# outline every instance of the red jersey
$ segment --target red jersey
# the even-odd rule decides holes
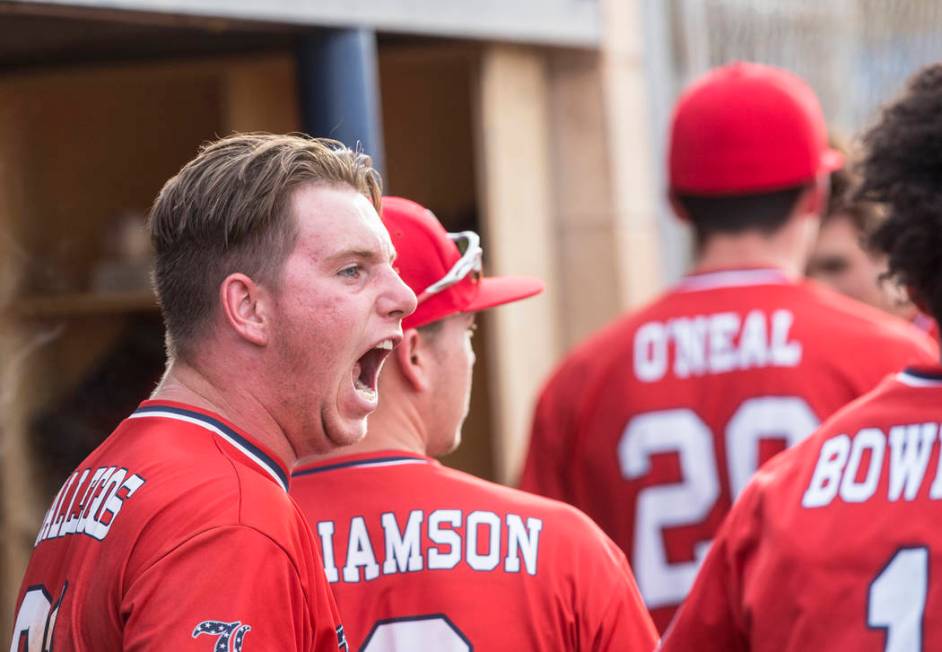
[[[642,603],[624,555],[589,518],[567,505],[491,483],[445,467],[429,458],[405,452],[391,451],[332,459],[295,470],[291,492],[313,525],[320,543],[325,566],[353,651],[378,652],[393,650],[432,650],[439,652],[506,650],[532,651],[599,650],[649,651],[656,645],[656,634]]]
[[[309,528],[288,494],[288,471],[253,438],[218,416],[187,406],[163,401],[145,401],[68,478],[45,516],[20,590],[11,650],[99,651],[103,650],[223,652],[262,650],[336,652],[344,634]]]
[[[822,420],[875,385],[888,373],[911,363],[934,363],[937,347],[912,325],[807,281],[793,282],[774,268],[715,272],[690,276],[653,304],[610,325],[574,351],[550,379],[537,404],[529,453],[522,479],[522,488],[572,503],[596,520],[629,556],[640,590],[659,630],[663,630],[688,591],[713,536],[733,501],[763,460],[808,436]]]
[[[764,466],[740,497],[720,530],[689,597],[668,631],[664,650],[799,652],[809,650],[921,651],[942,649],[942,622],[930,615],[942,612],[942,534],[937,521],[942,490],[940,423],[942,419],[942,368],[929,371],[907,371],[887,379],[876,390],[842,410],[809,439]]]

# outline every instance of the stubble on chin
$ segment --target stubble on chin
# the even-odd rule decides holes
[[[324,411],[322,410],[320,414],[320,425],[322,438],[319,444],[326,449],[320,452],[327,452],[355,444],[359,442],[366,436],[367,428],[365,418],[355,433],[353,424],[350,424],[350,428],[344,428],[339,425],[335,428],[330,427],[330,421]]]

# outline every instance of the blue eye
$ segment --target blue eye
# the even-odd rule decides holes
[[[352,265],[342,269],[339,273],[339,275],[349,278],[354,279],[359,278],[361,271],[361,267],[358,265]]]

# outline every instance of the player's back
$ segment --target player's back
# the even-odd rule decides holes
[[[337,649],[336,617],[307,527],[287,493],[288,471],[245,434],[215,416],[181,404],[147,401],[112,433],[66,480],[44,518],[19,595],[13,649],[90,650],[212,649],[231,640],[241,650],[243,638],[284,649]],[[264,586],[241,571],[237,563],[256,572],[268,571],[285,592],[278,614],[266,614],[246,588]],[[316,607],[327,612],[316,627],[312,615]],[[295,581],[275,579],[283,574]]]
[[[808,282],[793,283],[775,269],[721,271],[691,276],[651,305],[612,324],[576,350],[551,378],[538,404],[522,488],[567,500],[593,517],[628,555],[641,591],[660,630],[664,628],[689,589],[708,544],[735,497],[764,460],[809,435],[820,421],[877,384],[883,376],[908,364],[934,361],[934,345],[912,326]]]
[[[395,450],[333,459],[299,468],[292,477],[292,492],[318,536],[327,573],[353,650],[372,652],[425,649],[446,652],[465,650],[651,650],[655,643],[655,633],[638,594],[623,554],[587,517],[568,505],[490,483],[445,467],[429,458]]]
[[[942,623],[930,616],[942,609],[942,585],[938,571],[942,564],[942,534],[937,521],[942,490],[940,427],[942,420],[942,368],[929,371],[908,371],[886,379],[876,390],[839,412],[809,439],[763,468],[745,491],[718,536],[702,573],[670,632],[667,649],[783,651],[824,650],[868,650],[914,651],[942,649]]]

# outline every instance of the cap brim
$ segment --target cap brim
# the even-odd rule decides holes
[[[820,171],[829,173],[843,168],[845,162],[845,158],[842,152],[834,149],[827,149],[822,153],[820,165]]]
[[[538,279],[529,277],[500,276],[498,277],[485,277],[480,280],[478,293],[474,300],[463,310],[467,312],[474,312],[500,305],[524,299],[538,294],[544,290],[544,283]]]

